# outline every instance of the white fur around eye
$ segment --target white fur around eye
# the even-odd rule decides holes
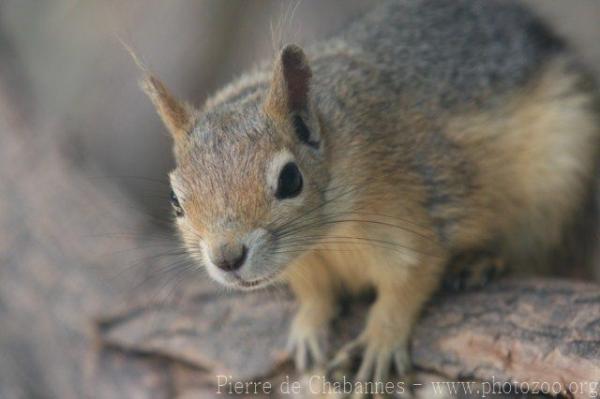
[[[290,162],[296,161],[293,155],[289,150],[285,149],[276,153],[272,159],[267,169],[267,173],[266,178],[268,187],[273,193],[277,190],[279,175],[284,165]]]
[[[178,198],[180,202],[183,201],[185,196],[184,193],[183,187],[180,180],[176,174],[174,173],[170,173],[169,176],[171,187],[175,194]]]

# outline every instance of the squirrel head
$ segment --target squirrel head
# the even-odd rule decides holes
[[[158,79],[148,74],[143,83],[143,87],[155,105],[159,114],[173,137],[176,167],[170,174],[172,189],[171,199],[176,215],[176,221],[188,252],[207,268],[209,275],[222,284],[243,289],[255,288],[275,281],[284,269],[308,247],[319,225],[328,179],[321,128],[311,97],[311,70],[304,52],[296,45],[287,45],[276,58],[269,79],[258,83],[254,92],[244,96],[237,96],[201,111],[175,99]]]

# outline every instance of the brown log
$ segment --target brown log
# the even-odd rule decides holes
[[[600,379],[600,286],[580,282],[542,279],[525,281],[509,280],[493,284],[484,290],[456,295],[439,295],[428,307],[414,334],[412,353],[415,368],[435,373],[450,381],[467,381],[515,382],[523,388],[526,382],[532,390],[537,382],[542,390],[547,384],[557,393],[567,394],[568,389],[575,398],[586,398]],[[217,375],[231,376],[237,380],[259,380],[267,376],[277,375],[285,356],[284,344],[293,301],[288,296],[274,291],[248,294],[219,295],[217,289],[206,283],[206,288],[174,304],[145,305],[103,320],[99,325],[103,341],[110,346],[179,360],[213,375],[215,385]],[[337,347],[358,331],[361,317],[343,318],[337,325],[333,347]],[[353,314],[364,314],[365,305],[354,304]]]
[[[499,382],[512,381],[532,387],[537,383],[560,384],[563,395],[571,394],[574,398],[587,398],[591,393],[598,394],[600,379],[600,286],[580,282],[538,279],[527,281],[507,281],[494,284],[482,291],[449,297],[439,297],[427,311],[415,332],[413,344],[413,358],[417,366],[454,378]]]

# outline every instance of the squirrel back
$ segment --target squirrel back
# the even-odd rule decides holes
[[[398,1],[388,0],[365,17],[348,28],[340,37],[353,48],[359,48],[365,59],[386,73],[387,83],[398,93],[409,91],[421,101],[435,96],[444,108],[465,102],[485,101],[485,97],[493,93],[496,97],[503,92],[521,86],[527,82],[549,58],[565,50],[565,44],[529,10],[518,2],[497,0],[484,1],[456,0],[408,0]]]

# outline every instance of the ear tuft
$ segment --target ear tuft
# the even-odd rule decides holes
[[[152,101],[157,111],[163,122],[175,140],[186,137],[192,126],[194,121],[194,112],[191,106],[184,102],[179,101],[171,94],[163,83],[151,73],[149,69],[129,44],[121,38],[117,37],[121,44],[129,54],[134,62],[143,73],[143,77],[140,82],[140,86]]]
[[[281,114],[296,112],[307,111],[309,103],[309,93],[310,81],[312,74],[308,61],[302,49],[299,46],[291,44],[284,47],[275,63],[271,85],[265,105],[267,112],[275,112]]]
[[[186,137],[193,124],[194,118],[194,113],[191,106],[184,102],[179,101],[171,94],[163,83],[153,75],[148,73],[140,82],[140,86],[152,101],[159,115],[167,128],[172,135],[174,139],[178,140]]]

